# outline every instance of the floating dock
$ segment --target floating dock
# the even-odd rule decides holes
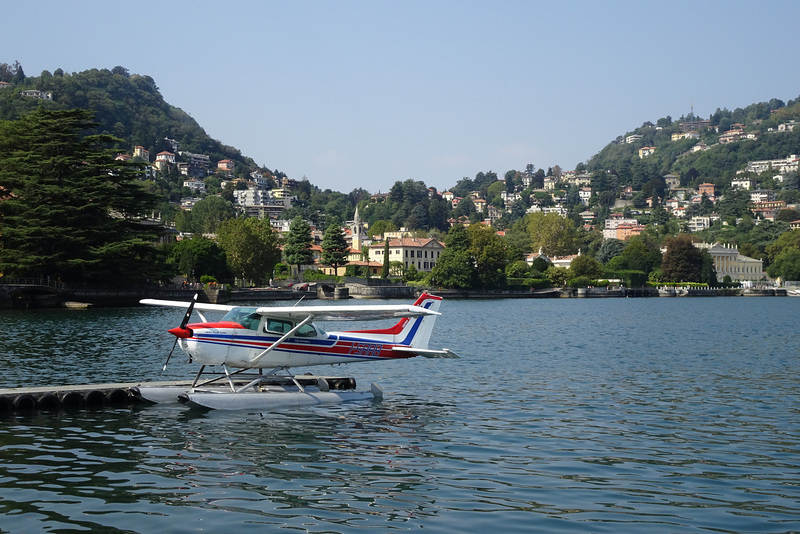
[[[129,406],[142,401],[138,397],[138,387],[143,386],[180,386],[191,387],[192,381],[171,381],[164,382],[116,383],[41,387],[12,388],[0,389],[0,414],[42,411],[57,411],[62,410]]]
[[[39,387],[11,388],[0,389],[0,415],[18,413],[55,412],[64,410],[99,409],[109,407],[127,407],[139,404],[152,404],[140,396],[140,388],[191,388],[193,381],[155,381],[149,382],[114,383]],[[340,390],[356,389],[355,378],[345,377],[324,377],[313,375],[298,375],[294,378],[304,386],[316,385],[321,378],[329,383],[331,389]],[[274,376],[264,382],[273,385],[286,385],[295,383],[289,377]],[[233,381],[235,386],[240,386],[246,382],[244,374]],[[228,382],[221,382],[217,385],[223,385]]]

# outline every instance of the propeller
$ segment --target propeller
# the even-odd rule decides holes
[[[199,292],[194,295],[179,327],[168,330],[168,332],[176,336],[176,339],[163,367],[161,371],[165,371],[167,366],[179,340],[191,337],[192,333],[192,330],[186,327],[193,312],[193,309],[199,297]]]

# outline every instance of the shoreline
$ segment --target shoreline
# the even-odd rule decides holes
[[[35,309],[58,308],[83,309],[94,307],[115,307],[138,306],[139,300],[146,298],[188,301],[199,291],[200,301],[221,304],[250,301],[329,299],[412,299],[426,290],[445,298],[460,299],[505,298],[509,299],[574,298],[663,298],[686,297],[787,297],[789,292],[784,288],[747,289],[743,288],[635,288],[613,287],[589,288],[552,288],[540,290],[472,290],[429,288],[417,288],[410,286],[377,286],[367,287],[356,284],[347,284],[334,293],[324,286],[312,291],[297,291],[285,288],[229,290],[225,288],[203,289],[178,288],[92,289],[57,290],[50,288],[38,287],[0,293],[0,309]]]

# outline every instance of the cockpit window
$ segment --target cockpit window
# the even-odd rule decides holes
[[[235,307],[222,318],[222,321],[228,321],[237,323],[250,330],[257,330],[262,316],[256,313],[257,308],[253,307]]]

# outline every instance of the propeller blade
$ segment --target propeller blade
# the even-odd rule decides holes
[[[178,342],[179,338],[177,336],[176,338],[172,348],[169,353],[164,365],[161,372],[165,371],[176,346]]]
[[[188,323],[192,313],[195,305],[199,297],[199,292],[194,294],[194,296],[181,323],[180,327],[181,329],[185,328]]]
[[[169,353],[162,370],[165,371],[167,366],[180,338],[191,337],[191,330],[186,328],[187,325],[193,312],[193,309],[199,297],[199,292],[197,292],[192,299],[180,325],[180,327],[169,330],[169,332],[176,336],[176,338],[172,348]]]

